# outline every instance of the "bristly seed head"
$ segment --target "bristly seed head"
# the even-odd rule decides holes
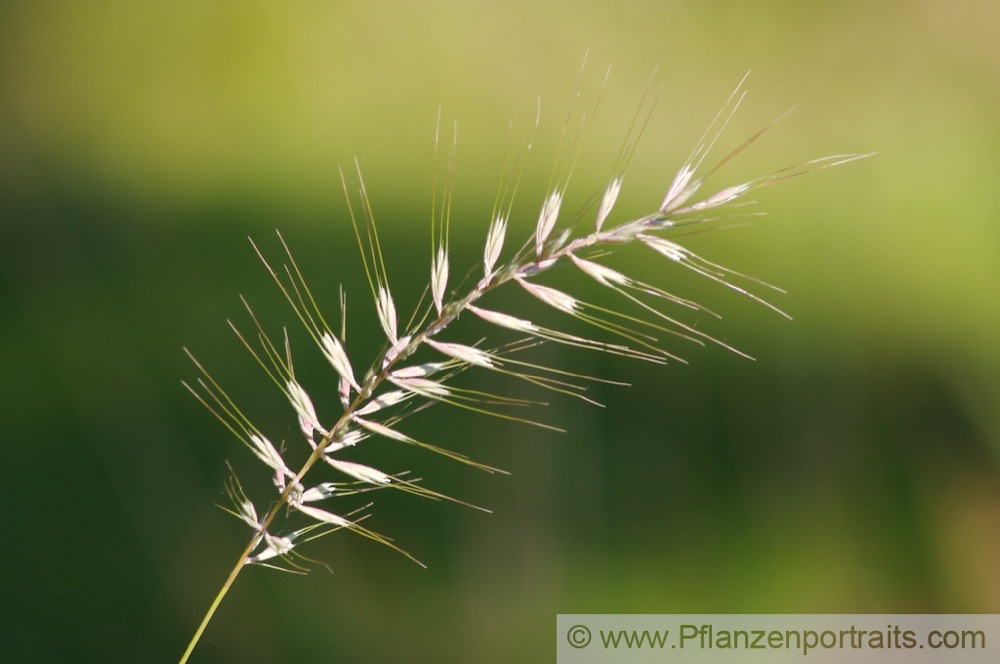
[[[312,454],[296,474],[283,458],[284,445],[275,446],[258,430],[192,355],[201,376],[190,390],[272,473],[279,496],[267,513],[260,516],[234,476],[227,485],[232,514],[254,529],[252,555],[245,555],[241,563],[283,568],[269,561],[279,558],[294,571],[302,569],[295,546],[343,527],[399,550],[387,539],[359,525],[358,510],[342,516],[312,505],[327,499],[388,486],[428,498],[452,500],[403,475],[392,475],[367,465],[339,458],[342,452],[369,438],[381,437],[429,450],[491,472],[498,470],[410,436],[397,428],[406,417],[435,405],[462,407],[482,414],[556,430],[555,426],[512,415],[508,409],[538,402],[462,387],[454,377],[475,366],[522,379],[542,388],[597,404],[576,381],[613,382],[525,362],[514,355],[539,343],[556,343],[660,364],[680,359],[661,346],[660,332],[703,345],[707,340],[743,356],[740,351],[650,304],[652,297],[698,315],[715,313],[691,301],[596,262],[622,245],[639,242],[703,278],[719,283],[785,315],[743,286],[745,280],[767,287],[766,283],[712,262],[661,235],[671,229],[724,217],[721,209],[752,191],[797,175],[853,161],[867,155],[840,155],[814,160],[735,185],[690,204],[705,179],[756,139],[759,133],[710,168],[701,167],[743,97],[740,84],[673,179],[658,211],[608,227],[635,145],[630,134],[599,203],[592,233],[577,233],[577,217],[556,229],[565,192],[576,164],[557,164],[549,182],[555,184],[542,204],[534,232],[534,252],[530,237],[505,264],[500,262],[521,173],[519,164],[498,190],[483,252],[483,278],[463,292],[453,283],[449,301],[451,180],[445,192],[441,214],[432,213],[430,304],[420,304],[401,329],[371,205],[359,172],[361,206],[358,215],[348,193],[349,211],[379,323],[388,341],[358,382],[346,349],[346,304],[342,290],[339,335],[333,333],[282,238],[288,261],[283,271],[264,265],[337,376],[337,392],[344,411],[328,430],[321,425],[312,399],[295,377],[288,332],[282,345],[273,341],[247,305],[256,328],[257,346],[233,327],[242,342],[289,399]],[[546,304],[592,326],[613,339],[591,338],[477,306],[481,297],[511,281]],[[643,310],[637,313],[584,302],[561,290],[537,283],[545,271],[568,258],[584,274]],[[466,311],[488,322],[520,334],[518,340],[496,347],[440,341],[436,338]],[[319,459],[353,481],[324,482],[307,489],[303,478]],[[446,357],[441,361],[401,366],[424,345]],[[284,537],[267,532],[279,517],[303,518],[311,522],[294,531],[285,523],[272,527]],[[316,403],[328,408],[329,398]]]

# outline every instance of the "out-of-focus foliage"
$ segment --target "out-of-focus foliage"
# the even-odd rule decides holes
[[[349,293],[352,344],[363,354],[376,325],[347,222],[336,168],[358,158],[369,184],[399,302],[413,306],[429,273],[428,226],[435,116],[459,122],[452,274],[477,264],[504,155],[530,139],[540,98],[541,118],[510,236],[528,237],[544,195],[566,111],[579,88],[578,110],[590,111],[612,66],[565,205],[578,206],[606,185],[623,138],[651,74],[660,99],[627,176],[615,215],[645,213],[655,206],[705,125],[748,68],[750,95],[721,142],[719,156],[793,104],[799,109],[713,179],[720,187],[826,153],[879,150],[872,159],[770,188],[756,197],[769,215],[744,227],[687,239],[700,253],[788,288],[778,303],[796,318],[790,324],[721,290],[709,289],[639,251],[622,257],[659,284],[670,279],[726,316],[713,331],[759,358],[752,364],[717,349],[688,349],[691,366],[652,368],[585,354],[567,354],[556,362],[631,381],[632,388],[598,391],[604,411],[556,401],[544,417],[571,430],[567,436],[540,434],[440,410],[419,421],[435,438],[515,474],[503,480],[374,444],[368,453],[385,465],[411,469],[432,486],[496,510],[493,516],[398,496],[380,498],[371,523],[430,565],[427,572],[358,538],[333,536],[313,551],[336,571],[295,579],[251,569],[228,598],[202,647],[205,661],[540,661],[550,658],[555,612],[1000,611],[1000,481],[1000,349],[1000,187],[1000,50],[993,44],[1000,11],[996,2],[696,3],[662,2],[162,3],[6,2],[0,10],[0,316],[5,545],[2,553],[5,648],[13,661],[147,661],[178,653],[242,545],[241,527],[218,509],[227,459],[255,482],[253,463],[178,385],[191,372],[179,348],[190,345],[276,438],[297,442],[293,415],[225,328],[225,318],[243,319],[237,293],[245,293],[273,331],[292,321],[243,238],[251,234],[272,252],[279,227],[330,312],[341,282]],[[297,370],[336,403],[329,369],[302,343]]]

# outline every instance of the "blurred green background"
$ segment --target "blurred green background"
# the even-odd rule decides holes
[[[632,388],[594,390],[606,410],[555,398],[541,417],[570,431],[565,436],[435,409],[413,420],[412,431],[514,473],[494,476],[378,444],[357,458],[420,474],[430,486],[495,510],[492,514],[380,493],[370,523],[430,565],[427,571],[363,539],[337,533],[306,550],[334,569],[300,577],[248,569],[223,605],[194,662],[551,662],[557,612],[1000,612],[1000,294],[1000,49],[995,44],[1000,4],[985,0],[885,2],[424,2],[4,2],[0,11],[0,322],[3,456],[2,661],[150,662],[175,661],[246,539],[245,527],[218,509],[228,459],[259,497],[269,482],[244,451],[179,385],[195,373],[180,349],[189,345],[273,439],[299,440],[289,407],[225,327],[227,317],[247,326],[237,294],[245,293],[273,332],[293,320],[245,239],[252,235],[275,258],[279,228],[330,313],[342,282],[350,295],[350,345],[356,367],[377,344],[375,324],[349,227],[336,167],[360,160],[381,228],[398,304],[408,310],[426,282],[434,123],[438,108],[459,126],[453,231],[453,275],[478,262],[508,134],[516,144],[529,137],[540,97],[541,123],[509,236],[528,237],[544,194],[563,117],[577,88],[590,109],[609,65],[613,68],[570,188],[568,210],[602,189],[652,70],[662,95],[633,162],[613,220],[653,210],[699,134],[748,68],[750,95],[719,145],[724,151],[794,104],[798,110],[712,180],[720,187],[826,153],[880,151],[875,158],[764,190],[755,197],[768,215],[748,226],[690,238],[690,246],[708,257],[788,288],[775,302],[794,315],[793,323],[669,267],[650,252],[626,251],[617,265],[725,313],[714,331],[758,359],[751,363],[717,348],[677,347],[692,364],[661,368],[549,347],[543,360],[631,382]],[[325,413],[335,413],[332,381],[320,355],[299,340],[296,366]],[[578,278],[575,293],[604,296]]]

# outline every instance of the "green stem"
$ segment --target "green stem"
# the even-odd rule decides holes
[[[334,439],[331,434],[327,440],[314,451],[294,480],[288,484],[277,501],[263,521],[256,535],[252,538],[243,552],[207,611],[178,663],[185,664],[189,659],[204,632],[222,601],[245,566],[247,561],[281,508],[287,501],[290,491],[300,482],[302,477],[308,472],[318,459],[324,449]]]
[[[188,660],[217,609],[233,584],[242,569],[245,565],[245,561],[259,542],[260,536],[252,538],[250,543],[241,556],[237,564],[230,573],[227,579],[214,599],[187,647],[178,664],[185,664]]]

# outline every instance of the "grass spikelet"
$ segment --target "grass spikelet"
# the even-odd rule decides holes
[[[502,250],[505,238],[507,223],[505,217],[497,215],[494,219],[490,226],[484,251],[484,276],[487,281],[493,276],[493,270]]]
[[[562,201],[562,194],[559,192],[553,192],[546,200],[542,207],[537,224],[536,231],[536,250],[538,255],[541,256],[543,252],[545,243],[555,226],[558,216]]]

